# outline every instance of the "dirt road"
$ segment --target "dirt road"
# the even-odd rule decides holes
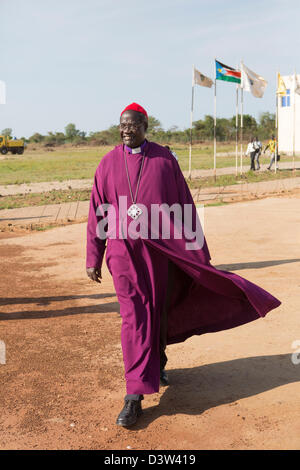
[[[168,346],[170,387],[162,388],[159,394],[146,396],[143,403],[144,413],[139,422],[130,430],[116,427],[115,420],[122,406],[124,393],[123,368],[120,340],[120,317],[112,281],[105,265],[102,286],[95,285],[86,278],[84,268],[85,242],[85,224],[78,224],[22,236],[2,233],[0,243],[1,274],[0,339],[6,345],[6,364],[0,364],[0,394],[1,398],[0,431],[0,449],[300,449],[300,365],[292,363],[293,342],[300,339],[299,315],[300,311],[300,223],[299,198],[295,197],[273,198],[205,209],[205,230],[214,265],[236,272],[267,289],[282,301],[282,305],[265,318],[232,330],[191,338],[182,344]]]
[[[0,185],[0,195],[4,196],[21,194],[36,193],[41,193],[54,190],[82,189],[92,189],[93,179],[74,179],[62,181],[51,181],[31,183]],[[213,176],[215,171],[212,169],[192,169],[192,177],[195,178]],[[217,168],[217,176],[224,175],[235,174],[237,168],[233,167],[226,167],[222,168]],[[280,163],[280,168],[281,170],[294,168],[294,165],[292,161],[285,161]],[[243,173],[249,172],[250,164],[248,164],[248,158],[243,167]],[[261,164],[261,171],[266,171],[268,164]],[[296,160],[295,165],[295,169],[300,169],[300,162]],[[183,171],[184,176],[187,178],[189,173],[188,171]]]

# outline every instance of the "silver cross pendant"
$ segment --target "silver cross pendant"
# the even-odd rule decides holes
[[[136,220],[142,213],[141,207],[140,209],[137,204],[132,204],[129,208],[127,212],[127,213],[132,219]]]

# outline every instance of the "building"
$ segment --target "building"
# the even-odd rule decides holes
[[[278,147],[279,153],[282,152],[289,154],[300,153],[300,79],[300,75],[281,76],[286,86],[286,96],[278,96]]]

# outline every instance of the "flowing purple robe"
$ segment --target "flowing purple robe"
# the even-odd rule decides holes
[[[174,264],[173,283],[169,304],[167,327],[167,344],[182,342],[190,336],[232,328],[265,316],[271,310],[279,306],[281,302],[261,288],[236,274],[215,269],[210,263],[210,257],[205,238],[202,248],[191,250],[186,249],[187,237],[164,239],[159,228],[159,238],[141,236],[135,239],[121,235],[120,220],[129,225],[133,220],[119,208],[119,196],[127,196],[127,208],[132,204],[124,159],[123,146],[119,145],[103,157],[96,171],[91,197],[87,231],[87,267],[101,267],[106,247],[106,263],[112,276],[119,303],[122,320],[121,339],[125,371],[127,394],[144,394],[157,392],[159,388],[160,363],[159,346],[160,316],[164,305],[168,276],[168,259]],[[147,216],[150,224],[151,205],[164,203],[171,206],[177,202],[181,205],[190,204],[192,209],[193,229],[198,218],[195,205],[178,163],[169,150],[157,144],[146,141],[144,148],[145,157],[136,204],[143,204],[148,210]],[[105,203],[113,205],[116,216],[116,227],[108,220],[107,243],[97,235],[97,224],[104,219],[104,212],[97,213],[97,207]],[[129,175],[134,196],[142,160],[143,154],[130,154],[126,151]]]

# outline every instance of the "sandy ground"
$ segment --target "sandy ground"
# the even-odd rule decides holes
[[[124,387],[122,357],[120,343],[120,317],[112,281],[105,265],[102,286],[92,283],[85,275],[84,265],[85,239],[85,224],[78,224],[26,235],[0,234],[1,283],[0,318],[0,339],[6,344],[6,364],[0,364],[1,413],[0,418],[0,449],[150,449],[300,449],[300,365],[292,363],[293,342],[300,339],[299,317],[300,307],[299,289],[300,285],[300,223],[299,198],[286,196],[205,209],[205,230],[214,265],[236,272],[267,289],[282,301],[282,305],[265,318],[232,330],[190,338],[186,342],[168,347],[170,385],[154,395],[146,396],[143,404],[144,412],[137,424],[130,429],[118,428],[114,422],[123,405]]]
[[[93,179],[80,179],[78,180],[74,179],[60,182],[59,181],[47,182],[43,182],[24,184],[18,184],[0,185],[0,194],[3,196],[22,194],[35,193],[41,193],[50,191],[55,190],[63,190],[74,189],[72,190],[81,189],[92,189]]]

